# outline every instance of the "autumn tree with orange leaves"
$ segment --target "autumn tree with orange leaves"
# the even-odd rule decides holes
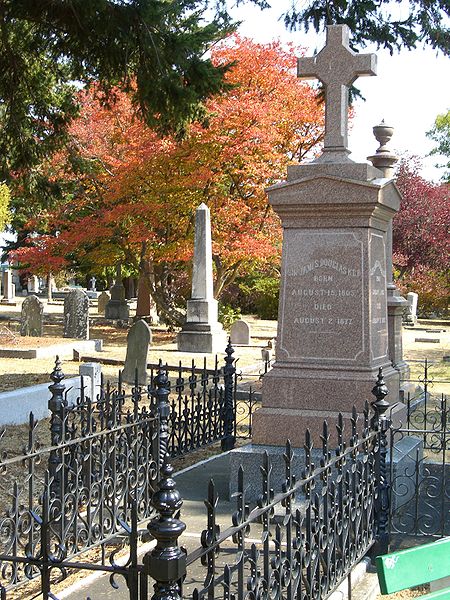
[[[295,66],[300,50],[277,42],[264,45],[234,36],[212,50],[212,60],[217,65],[235,62],[226,75],[228,90],[207,102],[207,122],[193,124],[184,139],[160,138],[139,120],[128,97],[118,91],[115,106],[103,107],[93,90],[80,93],[81,113],[71,128],[70,142],[64,153],[54,158],[47,166],[55,180],[64,180],[72,191],[55,211],[37,216],[29,226],[36,231],[39,223],[45,223],[45,230],[29,238],[28,245],[19,250],[18,256],[35,270],[56,258],[68,265],[82,265],[90,269],[122,262],[146,279],[159,309],[171,322],[182,323],[183,315],[176,305],[184,305],[184,298],[177,298],[177,275],[186,271],[192,257],[195,208],[204,201],[211,211],[216,296],[250,265],[279,261],[281,246],[281,229],[278,220],[268,203],[264,188],[286,177],[287,165],[317,151],[323,135],[323,112],[313,89],[296,77]]]

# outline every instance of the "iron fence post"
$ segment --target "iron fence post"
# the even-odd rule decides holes
[[[144,572],[147,577],[151,577],[154,581],[154,593],[151,600],[181,600],[181,582],[186,573],[186,553],[178,544],[178,539],[185,529],[187,525],[174,515],[180,508],[183,501],[172,476],[173,468],[169,461],[169,457],[167,453],[164,458],[161,470],[161,478],[158,486],[158,490],[153,496],[152,503],[157,512],[158,516],[151,520],[147,528],[152,537],[156,539],[156,545],[151,552],[146,553],[143,559]]]
[[[224,436],[221,442],[221,447],[223,451],[232,450],[235,446],[235,436],[234,432],[235,414],[234,391],[234,378],[236,370],[234,364],[234,360],[233,356],[234,350],[231,344],[231,339],[229,339],[225,352],[226,351],[224,373],[224,410],[223,414],[224,424]]]
[[[389,484],[386,461],[388,450],[388,432],[391,426],[391,420],[386,413],[390,406],[389,402],[385,398],[389,391],[384,381],[382,367],[380,367],[376,383],[372,390],[372,394],[375,396],[376,400],[371,403],[374,413],[372,420],[372,427],[377,430],[377,451],[375,454],[375,467],[377,496],[375,500],[375,516],[376,540],[372,552],[373,556],[387,553],[389,549],[389,516],[390,509]]]
[[[158,439],[159,437],[157,463],[160,470],[161,470],[166,454],[169,454],[169,440],[170,434],[169,430],[170,404],[168,399],[170,391],[170,382],[168,377],[167,370],[164,370],[160,361],[158,373],[154,380],[154,394],[156,401],[156,407],[159,418],[159,424]]]
[[[53,382],[48,388],[52,395],[48,403],[48,407],[51,412],[50,424],[51,444],[53,447],[57,446],[61,443],[63,435],[64,419],[64,412],[68,402],[64,399],[65,385],[62,381],[65,376],[61,369],[61,363],[57,355],[54,369],[50,376]],[[48,462],[48,467],[50,478],[50,492],[53,494],[63,496],[64,492],[61,488],[61,469],[62,459],[61,452],[56,448],[50,451]]]

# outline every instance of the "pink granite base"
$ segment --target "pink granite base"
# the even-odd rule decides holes
[[[338,421],[338,413],[329,411],[307,410],[293,410],[278,408],[261,408],[254,413],[253,420],[253,430],[252,443],[273,446],[284,446],[288,439],[296,449],[303,447],[305,440],[305,432],[309,428],[315,447],[322,442],[320,437],[323,433],[323,424],[325,420],[328,425],[329,440],[330,448],[336,447],[337,441],[337,434],[336,425]],[[389,413],[395,427],[406,422],[406,406],[400,402],[393,406]],[[347,433],[344,438],[349,439],[351,428],[350,419],[352,415],[348,412],[343,412],[345,430]],[[362,414],[360,414],[358,422],[358,431],[361,432],[362,422]]]
[[[346,419],[351,416],[353,405],[357,410],[358,414],[362,414],[366,401],[370,403],[376,400],[371,391],[375,384],[378,370],[309,370],[276,365],[274,369],[264,376],[262,384],[262,408],[255,413],[253,424],[253,440],[254,444],[283,445],[288,438],[296,447],[303,446],[305,431],[308,427],[316,440],[322,432],[324,419],[329,423],[333,443],[335,439],[335,425],[340,411]],[[385,382],[390,392],[387,398],[393,408],[399,401],[399,372],[388,366],[383,370]]]

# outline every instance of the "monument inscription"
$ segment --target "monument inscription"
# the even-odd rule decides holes
[[[360,353],[364,351],[363,304],[363,245],[353,232],[335,232],[287,230],[285,234],[285,263],[283,273],[284,287],[282,296],[281,317],[281,338],[279,352],[285,352],[285,358],[334,360],[338,359],[346,361],[356,360]]]
[[[372,232],[370,235],[369,248],[371,258],[369,275],[370,279],[370,297],[369,304],[371,337],[371,351],[372,359],[375,360],[386,357],[388,353],[387,307],[386,298],[386,269],[385,246],[385,240],[382,234]]]

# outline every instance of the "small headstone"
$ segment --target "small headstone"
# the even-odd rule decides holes
[[[43,328],[43,304],[36,295],[30,295],[25,298],[22,305],[20,324],[20,334],[24,336],[41,337]]]
[[[99,295],[98,300],[98,309],[97,309],[99,314],[104,314],[107,303],[110,301],[111,297],[109,293],[105,291],[104,291]]]
[[[123,381],[130,384],[134,383],[136,379],[136,369],[138,373],[138,385],[145,385],[147,382],[147,358],[148,350],[152,337],[150,328],[144,320],[140,318],[130,329],[127,336],[127,348],[125,364],[122,374]]]
[[[237,320],[231,325],[230,334],[231,345],[250,345],[250,326],[246,321],[242,320]]]
[[[90,285],[89,290],[95,292],[96,290],[96,278],[94,277],[93,276],[90,280]]]
[[[418,294],[413,292],[408,292],[407,297],[408,304],[405,308],[404,315],[404,323],[410,325],[415,325],[417,321]]]
[[[63,336],[67,338],[89,339],[89,299],[86,293],[80,289],[74,289],[65,297],[64,304],[64,332]]]
[[[37,276],[33,275],[28,278],[27,283],[27,290],[29,294],[35,294],[39,293],[39,279]]]
[[[80,365],[79,370],[79,374],[84,377],[87,376],[90,381],[90,387],[85,389],[86,395],[93,401],[97,400],[99,395],[101,391],[101,363],[90,362],[92,363],[84,363]]]

